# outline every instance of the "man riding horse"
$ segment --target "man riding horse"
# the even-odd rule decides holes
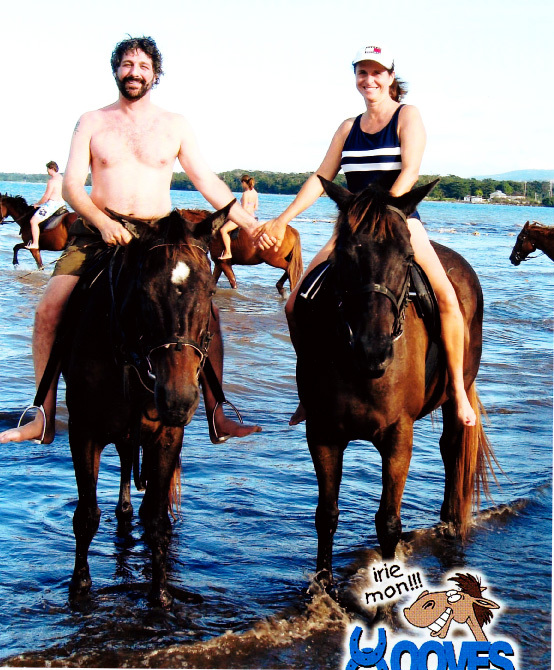
[[[200,153],[190,126],[183,117],[155,106],[150,99],[150,92],[162,73],[162,58],[152,37],[126,39],[115,47],[111,59],[112,70],[119,93],[119,99],[109,106],[83,114],[75,127],[68,162],[63,181],[63,197],[81,217],[78,223],[80,233],[59,260],[37,309],[33,337],[33,353],[37,385],[42,378],[66,303],[86,265],[108,245],[127,245],[132,238],[128,230],[106,213],[108,208],[121,214],[157,221],[171,211],[170,185],[176,157],[197,189],[218,210],[234,199],[231,191],[210,169]],[[44,417],[40,412],[30,423],[0,433],[0,443],[36,439],[48,444],[54,439],[57,380],[55,375],[44,403]],[[215,443],[231,437],[240,437],[262,430],[257,426],[241,425],[225,416],[208,386],[203,384],[206,413],[210,418],[210,439]],[[210,329],[214,334],[209,351],[210,360],[220,379],[222,374],[223,350],[217,311],[214,307]],[[251,234],[260,224],[236,202],[230,210],[229,218]],[[89,196],[84,187],[90,166],[93,188]]]

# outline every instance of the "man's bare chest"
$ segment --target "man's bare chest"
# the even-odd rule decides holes
[[[91,139],[91,152],[93,160],[106,167],[113,167],[122,163],[138,162],[151,167],[162,167],[173,163],[179,151],[179,141],[172,128],[159,122],[147,122],[139,124],[121,123],[108,124],[94,133]]]

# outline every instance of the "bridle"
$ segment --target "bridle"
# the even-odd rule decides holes
[[[120,343],[119,353],[123,360],[123,368],[131,368],[135,370],[143,387],[153,394],[154,388],[148,380],[156,381],[156,377],[151,361],[151,356],[160,349],[174,347],[176,351],[181,351],[186,347],[192,348],[200,359],[196,375],[198,379],[207,359],[209,348],[213,335],[209,330],[209,325],[211,314],[209,310],[205,325],[198,340],[194,340],[180,335],[173,334],[166,338],[150,343],[142,335],[138,343],[140,346],[130,345],[122,323],[121,313],[118,309],[115,292],[122,266],[121,263],[116,277],[115,274],[116,270],[115,263],[116,255],[123,247],[116,247],[109,262],[108,276],[112,305],[112,329]],[[197,243],[168,243],[159,241],[143,252],[141,260],[137,269],[134,286],[131,291],[138,285],[144,265],[144,260],[147,254],[160,247],[168,247],[185,246],[198,248],[207,255],[208,248]]]
[[[359,294],[372,294],[372,293],[384,295],[391,303],[394,311],[394,320],[391,334],[394,341],[401,337],[403,333],[403,327],[407,305],[409,301],[409,292],[410,286],[411,270],[413,263],[413,255],[407,258],[407,267],[405,276],[398,297],[386,285],[379,283],[370,283],[362,285],[357,292]],[[350,347],[354,344],[352,329],[344,313],[344,298],[339,295],[339,311],[348,334]],[[399,215],[407,225],[407,217],[402,211],[388,204],[387,209]]]
[[[524,262],[531,259],[539,257],[530,255],[537,250],[536,244],[530,239],[529,231],[522,230],[517,237],[516,244],[512,252],[512,256],[514,260],[518,263]],[[532,248],[529,253],[523,256],[521,250],[522,245],[526,242],[530,244]]]

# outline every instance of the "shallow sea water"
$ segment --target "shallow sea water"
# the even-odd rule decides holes
[[[374,613],[361,606],[367,568],[378,557],[373,519],[380,495],[381,460],[372,445],[354,441],[347,450],[340,503],[341,515],[333,552],[341,604],[324,594],[306,595],[315,564],[316,540],[313,518],[318,492],[302,426],[288,427],[288,419],[296,406],[295,359],[284,316],[284,301],[274,288],[281,271],[264,265],[235,268],[239,287],[233,292],[222,277],[216,298],[221,313],[225,347],[225,392],[250,422],[262,425],[263,433],[213,446],[200,408],[184,434],[182,511],[174,526],[168,569],[172,585],[202,595],[202,605],[192,605],[178,599],[169,613],[148,606],[149,557],[138,518],[127,534],[119,533],[114,513],[118,488],[118,458],[112,445],[103,454],[98,488],[102,519],[89,555],[93,586],[90,599],[77,608],[69,604],[67,588],[73,565],[72,515],[76,502],[76,490],[67,437],[67,415],[62,387],[58,403],[57,437],[52,445],[6,445],[0,470],[0,654],[4,665],[116,667],[341,668],[346,626],[360,619],[368,628]],[[416,426],[412,464],[403,502],[404,541],[400,557],[437,587],[451,569],[481,573],[488,587],[487,596],[504,604],[493,625],[496,637],[507,636],[519,644],[522,668],[550,668],[552,502],[552,349],[554,264],[543,255],[514,268],[508,258],[522,224],[531,218],[554,226],[554,209],[423,202],[419,208],[431,238],[462,253],[478,272],[485,296],[484,347],[477,388],[490,420],[486,430],[505,475],[499,475],[501,488],[493,488],[494,504],[486,501],[465,546],[446,542],[436,531],[442,495],[443,473],[438,444],[441,420],[422,419]],[[21,251],[19,268],[11,268],[11,248],[19,240],[15,223],[0,227],[0,430],[12,426],[34,394],[31,352],[32,316],[50,272],[35,272],[30,254]],[[330,200],[323,198],[293,223],[301,233],[305,266],[330,235],[336,210]],[[260,194],[260,219],[269,218],[283,210],[292,198]],[[42,193],[43,185],[0,183],[0,191],[23,195],[30,202]],[[207,207],[197,193],[171,192],[176,207]],[[44,260],[50,264],[59,254],[44,252]],[[401,626],[393,609],[390,626]],[[138,509],[141,494],[134,493],[134,507]]]

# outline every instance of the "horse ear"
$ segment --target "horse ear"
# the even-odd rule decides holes
[[[223,208],[211,214],[202,221],[197,224],[191,231],[195,238],[201,239],[207,243],[211,236],[219,231],[225,222],[229,212],[232,207],[236,202],[234,198],[230,203]]]
[[[391,203],[407,215],[413,214],[417,206],[429,193],[440,180],[439,178],[427,184],[414,188],[408,192],[400,196],[395,197],[391,197]]]
[[[330,181],[319,175],[317,175],[321,182],[324,189],[327,194],[337,205],[340,211],[346,213],[348,210],[348,205],[353,194],[345,188]]]

